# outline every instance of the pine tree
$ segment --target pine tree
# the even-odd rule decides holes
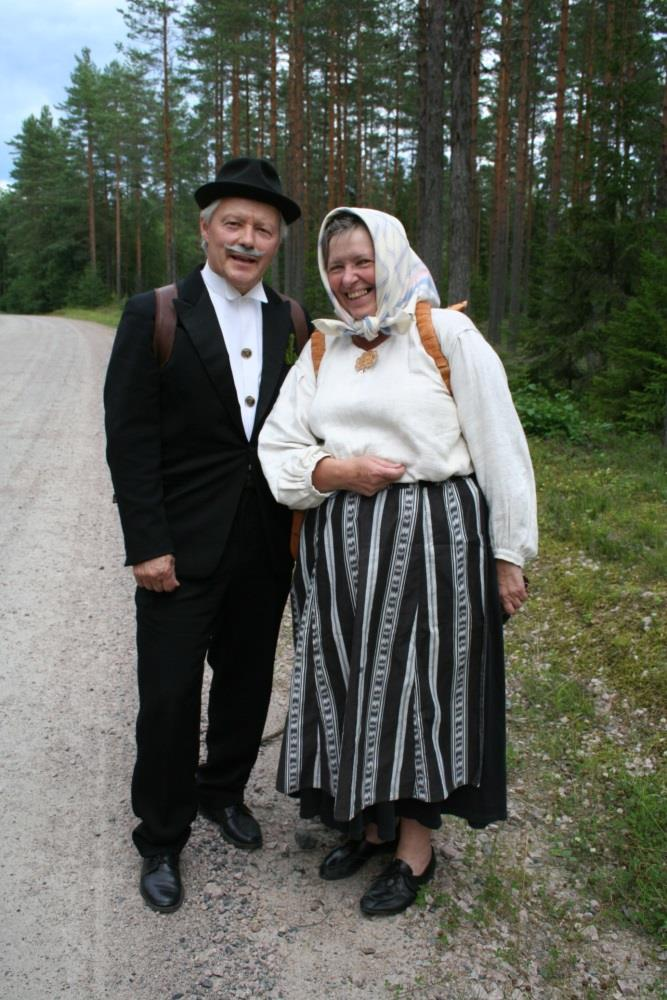
[[[86,244],[86,202],[80,198],[79,191],[85,188],[84,175],[77,170],[64,127],[55,125],[49,109],[44,107],[39,117],[31,116],[24,121],[21,132],[10,142],[17,155],[13,169],[14,189],[10,196],[7,225],[12,238],[8,241],[6,289],[2,306],[9,311],[34,313],[48,311],[61,307],[67,300],[72,279],[84,268],[87,259]]]
[[[473,32],[474,0],[457,0],[452,5],[452,26],[450,51],[457,53],[452,68],[451,113],[451,164],[450,181],[449,264],[448,301],[451,303],[470,299],[474,221],[473,186],[472,129]]]
[[[64,120],[70,134],[82,142],[85,152],[88,225],[89,260],[92,270],[96,271],[97,263],[96,209],[95,181],[96,177],[95,161],[98,141],[97,130],[101,108],[100,91],[100,74],[93,62],[89,48],[84,48],[80,56],[75,56],[76,65],[70,77],[71,82],[67,90],[67,100],[59,107],[64,113]]]
[[[498,67],[498,94],[496,114],[496,134],[491,238],[490,293],[488,336],[492,343],[499,343],[501,324],[505,309],[507,252],[508,248],[508,173],[510,129],[509,107],[511,62],[512,0],[502,0],[502,17],[500,33],[500,55]]]
[[[173,281],[176,276],[176,256],[174,226],[174,184],[173,161],[174,130],[173,115],[173,82],[172,73],[174,17],[180,7],[176,1],[169,3],[164,0],[126,0],[127,8],[123,13],[130,38],[146,43],[149,48],[134,50],[135,59],[144,61],[147,69],[157,74],[159,82],[161,109],[162,166],[165,270],[168,280]]]
[[[418,72],[420,101],[419,108],[417,163],[416,169],[418,210],[417,233],[417,250],[434,277],[436,284],[440,283],[442,272],[443,239],[444,121],[445,5],[444,0],[419,0],[419,51]]]

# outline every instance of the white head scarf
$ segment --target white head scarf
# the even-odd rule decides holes
[[[357,335],[371,342],[379,333],[390,334],[405,332],[412,322],[415,301],[425,300],[437,307],[441,303],[434,281],[427,267],[411,248],[401,221],[390,215],[373,209],[340,207],[327,214],[322,224],[318,240],[318,261],[321,278],[339,320],[318,319],[314,321],[315,327],[325,333]],[[325,265],[323,232],[327,223],[334,215],[342,212],[350,213],[358,217],[366,226],[374,243],[375,263],[375,285],[377,304],[377,314],[356,320],[342,307],[331,290]]]

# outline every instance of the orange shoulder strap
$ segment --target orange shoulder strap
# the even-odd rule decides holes
[[[433,360],[437,367],[449,393],[453,395],[451,388],[450,369],[448,360],[442,351],[431,319],[431,303],[424,301],[419,301],[416,305],[415,316],[418,329],[424,348]],[[447,307],[460,312],[467,306],[467,300]]]
[[[422,343],[425,349],[434,361],[451,395],[450,374],[450,367],[447,359],[442,352],[431,318],[431,304],[425,301],[421,301],[416,304],[416,322]],[[316,329],[311,336],[311,354],[315,376],[317,377],[322,358],[326,347],[324,334]],[[463,301],[447,307],[457,311],[463,311],[467,305],[467,301]]]
[[[324,334],[316,328],[311,335],[310,339],[311,343],[311,354],[315,376],[317,377],[321,361],[326,347]]]

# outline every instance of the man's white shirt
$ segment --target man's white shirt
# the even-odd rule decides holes
[[[262,364],[262,305],[267,299],[262,283],[258,283],[244,295],[233,288],[225,278],[212,270],[207,261],[201,273],[214,307],[228,353],[246,436],[250,439],[254,424],[259,393]]]

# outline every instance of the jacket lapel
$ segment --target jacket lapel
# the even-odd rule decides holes
[[[189,278],[181,291],[183,297],[175,300],[175,306],[179,321],[188,334],[200,358],[218,396],[228,412],[234,426],[243,437],[245,436],[236,390],[228,354],[213,305],[199,273],[190,282]],[[194,294],[191,298],[187,297],[189,292]]]
[[[256,437],[278,389],[281,377],[284,372],[285,360],[291,327],[291,319],[288,305],[278,298],[272,291],[267,289],[268,302],[262,304],[262,330],[263,360],[259,396],[252,438]]]

